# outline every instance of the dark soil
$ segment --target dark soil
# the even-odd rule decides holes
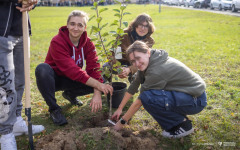
[[[136,150],[146,150],[144,149],[153,150],[157,148],[158,141],[152,134],[146,131],[132,131],[128,129],[124,129],[118,132],[111,128],[112,125],[107,121],[109,115],[105,114],[99,114],[98,116],[94,117],[89,120],[85,122],[85,124],[81,130],[82,131],[75,130],[71,128],[71,129],[56,130],[56,131],[48,135],[41,137],[35,144],[35,149],[38,150],[74,150],[97,149],[116,149],[123,150],[127,149]]]

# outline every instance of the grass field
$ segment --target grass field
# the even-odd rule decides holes
[[[155,42],[154,48],[164,49],[173,57],[183,62],[204,79],[207,85],[208,105],[201,113],[189,117],[193,122],[195,129],[195,133],[190,136],[180,139],[173,140],[161,137],[161,129],[148,113],[142,107],[132,119],[130,128],[134,130],[147,129],[160,141],[159,149],[173,149],[177,150],[182,149],[240,149],[240,58],[240,17],[236,17],[199,11],[188,10],[166,7],[162,7],[162,12],[158,13],[158,5],[129,5],[126,10],[132,14],[125,17],[124,20],[130,22],[139,14],[143,12],[148,13],[152,18],[156,27],[156,31],[153,35]],[[51,133],[56,130],[63,130],[71,128],[81,130],[83,126],[74,124],[75,117],[82,117],[82,124],[86,120],[95,115],[90,113],[88,106],[91,96],[80,97],[85,104],[83,107],[70,106],[69,102],[63,99],[60,92],[56,92],[56,96],[59,105],[63,107],[64,114],[70,122],[66,127],[56,127],[49,118],[48,108],[38,90],[36,85],[34,72],[37,65],[43,62],[47,53],[49,44],[53,36],[57,34],[59,28],[66,23],[67,16],[73,9],[79,9],[87,12],[91,16],[95,12],[88,7],[37,7],[34,11],[30,12],[33,36],[31,38],[31,82],[32,114],[32,122],[35,124],[43,124],[46,128],[46,132],[39,135],[34,136],[35,141],[44,136]],[[111,10],[119,6],[104,6],[110,10],[103,12],[104,22],[111,22],[113,17]],[[17,139],[19,149],[26,149],[28,141],[26,137],[22,136]],[[103,111],[108,111],[105,97],[103,97]],[[91,21],[88,24],[88,31],[95,22]],[[88,149],[98,149],[89,145]],[[221,146],[218,142],[223,142]]]

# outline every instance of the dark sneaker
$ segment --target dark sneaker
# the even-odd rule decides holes
[[[192,133],[193,131],[194,133],[194,128],[193,130],[191,120],[188,120],[187,118],[187,120],[178,125],[167,131],[164,130],[162,133],[163,138],[164,137],[173,138],[178,138],[186,136]]]
[[[71,102],[72,105],[82,106],[83,104],[83,102],[75,97],[76,96],[72,96],[65,91],[62,93],[62,95],[63,97]]]
[[[68,123],[66,119],[62,113],[61,114],[61,109],[57,109],[50,112],[50,117],[54,123],[55,124],[60,126],[64,125]]]

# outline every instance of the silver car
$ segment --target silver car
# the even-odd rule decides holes
[[[210,7],[211,9],[218,8],[220,10],[224,9],[225,10],[231,9],[232,0],[211,0]]]
[[[240,0],[233,0],[232,3],[231,8],[232,6],[232,12],[238,12],[236,11],[240,10]]]

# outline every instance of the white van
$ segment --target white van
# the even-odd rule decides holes
[[[232,12],[238,12],[236,11],[240,10],[240,0],[233,0],[232,3],[232,7],[231,5],[232,9]]]

